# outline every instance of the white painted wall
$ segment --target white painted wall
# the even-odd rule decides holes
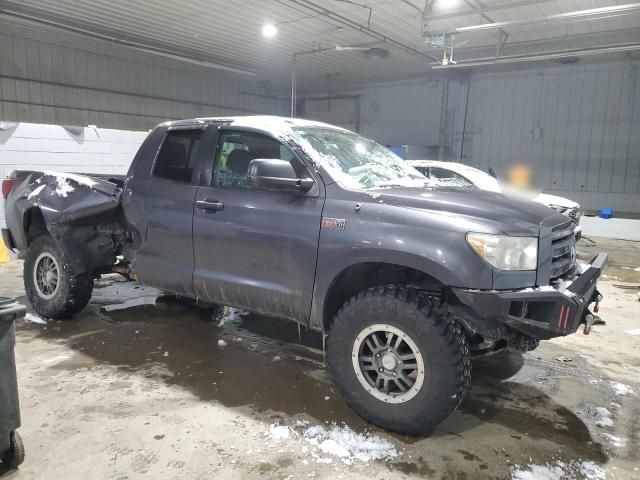
[[[147,135],[148,131],[131,131],[84,127],[77,136],[62,126],[24,123],[0,126],[0,177],[4,178],[10,171],[18,169],[35,170],[54,170],[68,172],[118,174],[125,174],[138,148]],[[0,199],[0,225],[4,226],[4,202]],[[73,131],[77,131],[75,126]]]

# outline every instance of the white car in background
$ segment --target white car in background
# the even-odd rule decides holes
[[[461,163],[424,160],[407,160],[406,162],[415,168],[428,178],[433,179],[442,184],[460,187],[476,187],[480,189],[500,193],[505,193],[505,187],[493,176],[478,169]],[[543,193],[539,193],[530,200],[550,207],[568,217],[574,223],[576,240],[581,237],[582,228],[579,224],[582,212],[579,204],[566,198]]]

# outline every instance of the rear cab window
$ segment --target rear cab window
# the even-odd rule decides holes
[[[193,173],[197,166],[198,155],[201,138],[203,134],[203,130],[178,130],[168,132],[157,155],[152,172],[153,176],[178,182],[190,184],[192,180]]]

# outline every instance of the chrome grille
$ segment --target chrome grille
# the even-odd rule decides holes
[[[566,223],[555,228],[552,234],[552,263],[550,276],[552,280],[558,278],[574,269],[576,264],[576,255],[575,244],[574,227],[573,223]]]

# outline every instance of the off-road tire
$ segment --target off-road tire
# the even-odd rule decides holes
[[[385,429],[408,435],[427,435],[457,408],[469,388],[471,375],[471,361],[469,348],[465,334],[453,318],[436,307],[433,300],[419,292],[411,291],[401,286],[390,285],[371,288],[360,293],[345,303],[335,316],[328,335],[327,357],[330,370],[335,383],[349,406],[369,422]],[[387,403],[368,392],[358,378],[352,359],[354,344],[358,335],[369,326],[385,324],[402,331],[414,342],[423,358],[425,370],[424,381],[415,396],[403,403]]]
[[[23,441],[18,432],[11,432],[11,441],[9,450],[3,453],[1,459],[5,468],[9,470],[15,470],[23,463],[25,456],[25,450]]]
[[[83,309],[90,300],[93,288],[93,278],[88,274],[75,274],[52,238],[47,235],[37,237],[30,245],[25,258],[23,278],[27,297],[33,310],[43,317],[50,319],[64,319],[69,318]],[[58,287],[50,298],[44,298],[38,291],[34,270],[37,261],[44,253],[54,258],[58,267]]]

